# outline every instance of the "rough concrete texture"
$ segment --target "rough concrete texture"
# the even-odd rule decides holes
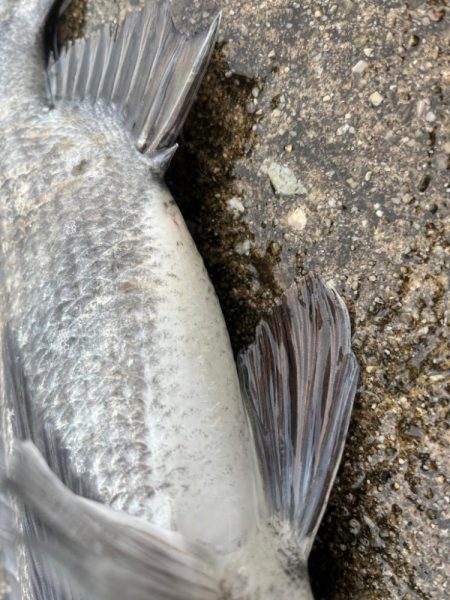
[[[449,116],[448,9],[444,1],[407,0],[314,1],[268,0],[173,0],[175,19],[182,29],[189,32],[209,22],[219,7],[224,9],[220,39],[199,98],[186,126],[167,180],[182,208],[220,296],[236,352],[251,340],[256,322],[293,278],[314,269],[334,284],[348,303],[354,326],[354,347],[363,369],[343,463],[311,559],[311,573],[317,599],[443,599],[449,592],[448,520],[449,516],[448,457],[449,436],[445,424],[449,396],[448,305],[446,222],[448,218]],[[120,18],[129,3],[101,0],[76,1],[64,25],[63,37],[92,29],[100,22]]]

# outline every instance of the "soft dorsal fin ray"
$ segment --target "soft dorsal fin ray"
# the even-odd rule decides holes
[[[253,429],[268,503],[272,511],[291,525],[295,538],[307,558],[325,507],[341,457],[349,422],[359,371],[356,359],[351,350],[351,335],[349,317],[344,303],[337,293],[328,287],[316,276],[309,276],[300,283],[292,285],[284,294],[280,303],[258,327],[254,344],[238,357],[239,371],[242,390]]]
[[[114,29],[106,25],[85,39],[80,39],[68,44],[57,58],[51,57],[48,69],[50,91],[53,101],[87,101],[114,106],[139,151],[153,155],[162,150],[173,146],[200,84],[214,45],[220,18],[219,14],[208,29],[191,36],[184,35],[174,26],[168,2],[147,2],[142,10],[129,12],[120,26]]]

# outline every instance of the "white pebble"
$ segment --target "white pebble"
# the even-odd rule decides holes
[[[235,213],[237,214],[242,213],[245,211],[245,207],[241,201],[238,197],[231,197],[227,202],[227,206],[230,211]]]
[[[246,239],[245,240],[238,242],[235,246],[235,250],[237,254],[242,255],[248,255],[250,251],[251,245],[251,244],[250,240]]]
[[[290,213],[287,218],[287,222],[290,227],[299,231],[303,230],[306,226],[307,222],[307,216],[304,210],[299,207]]]
[[[376,91],[377,92],[372,93],[369,98],[370,101],[373,106],[377,107],[383,102],[383,98],[380,93]]]
[[[364,73],[368,66],[368,62],[364,60],[360,60],[353,66],[352,71],[352,72],[356,74],[360,74]]]

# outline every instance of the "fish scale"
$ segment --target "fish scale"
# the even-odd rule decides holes
[[[134,500],[144,506],[148,495],[148,448],[140,450],[130,465],[126,460],[128,447],[133,447],[134,440],[123,436],[123,430],[131,430],[135,438],[145,439],[145,421],[143,413],[144,371],[141,347],[148,345],[152,323],[146,291],[114,293],[125,282],[131,278],[151,279],[151,267],[138,269],[146,255],[153,256],[150,236],[143,247],[123,239],[121,249],[115,248],[111,257],[111,237],[123,237],[121,224],[132,217],[134,229],[143,227],[135,218],[142,211],[135,203],[101,204],[87,205],[88,217],[71,199],[77,196],[67,184],[64,195],[59,195],[40,210],[39,221],[33,225],[34,233],[18,251],[21,256],[35,256],[34,261],[22,266],[23,277],[31,294],[26,304],[22,295],[19,299],[21,312],[24,306],[31,306],[30,312],[26,310],[22,322],[11,320],[22,341],[30,337],[26,323],[47,323],[46,329],[38,329],[28,345],[30,353],[29,358],[25,342],[23,351],[25,372],[36,392],[36,403],[41,404],[43,419],[58,433],[64,431],[62,442],[70,446],[75,435],[79,446],[89,448],[89,458],[80,460],[84,471],[76,474],[94,473],[100,490],[109,491],[100,495],[107,503],[114,497],[118,508],[125,508],[130,493],[122,490],[132,490]],[[116,407],[113,416],[124,421],[124,425],[118,427],[116,422],[107,432],[92,430],[87,426],[80,432],[77,419],[88,419],[93,399],[99,421],[107,423],[111,405]],[[94,298],[99,296],[113,299],[99,312],[95,306],[80,313],[77,302],[82,289],[84,296]],[[70,324],[69,338],[63,348],[68,354],[61,360],[59,348],[61,344],[59,327],[51,327],[53,322]],[[76,228],[79,233],[65,235],[67,225],[72,220],[83,220],[83,227]],[[40,348],[47,349],[46,361],[37,364],[33,357]],[[55,320],[47,310],[42,316],[40,307],[54,306]],[[81,265],[78,257],[87,248],[89,259]],[[45,285],[38,286],[48,271],[53,278]],[[116,279],[111,278],[115,263],[121,276]],[[65,382],[63,389],[48,382],[50,374],[51,381]],[[92,360],[91,353],[93,347],[97,358],[103,357],[103,363]],[[146,324],[138,319],[146,305]],[[110,481],[117,481],[117,489],[107,489]],[[61,365],[49,374],[48,364]],[[75,365],[67,377],[61,376],[71,365]],[[90,373],[90,381],[82,380],[82,373]],[[125,364],[128,372],[126,377],[119,366]],[[47,257],[48,265],[42,265],[42,257]],[[50,231],[43,244],[43,233]],[[78,341],[71,347],[71,337]],[[122,315],[128,315],[123,326]],[[59,423],[55,421],[55,415],[59,415]],[[95,243],[91,233],[95,231]],[[108,460],[101,459],[109,454]],[[52,297],[49,303],[49,289]]]

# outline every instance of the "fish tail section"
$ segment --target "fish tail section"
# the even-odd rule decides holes
[[[114,106],[138,150],[152,157],[162,153],[169,159],[172,154],[168,150],[173,146],[200,84],[214,45],[219,24],[219,15],[207,30],[188,37],[176,29],[172,19],[169,1],[147,2],[142,10],[129,12],[120,26],[116,29],[106,26],[84,39],[79,39],[65,47],[57,58],[53,57],[50,62],[48,71],[51,92],[54,102],[61,100],[84,101]],[[166,161],[160,158],[156,161],[159,168],[164,168]]]
[[[4,484],[35,523],[35,527],[25,533],[25,541],[42,559],[39,566],[43,581],[47,570],[53,567],[57,577],[68,580],[77,594],[98,600],[216,600],[220,597],[214,564],[206,549],[188,541],[178,533],[157,528],[139,519],[114,511],[106,506],[73,494],[51,471],[35,446],[30,442],[17,442]]]
[[[239,356],[238,363],[242,390],[253,432],[259,458],[266,499],[272,514],[288,524],[303,557],[307,559],[325,508],[340,461],[348,428],[359,372],[357,361],[351,350],[351,331],[348,313],[342,298],[315,276],[308,276],[301,282],[290,287],[270,315],[258,325],[255,343]]]

